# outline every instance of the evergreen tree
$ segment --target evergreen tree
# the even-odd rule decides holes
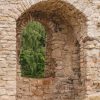
[[[45,37],[46,39],[45,34],[45,30],[43,26],[38,22],[34,21],[34,22],[27,23],[29,24],[23,29],[21,36],[21,43],[20,56],[21,72],[22,76],[28,77],[32,77],[37,78],[44,77],[44,73],[45,61]]]

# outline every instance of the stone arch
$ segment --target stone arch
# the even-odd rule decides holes
[[[73,28],[76,28],[75,31],[76,29],[75,33],[78,40],[80,41],[85,37],[88,35],[87,32],[88,31],[84,31],[81,29],[86,29],[87,24],[86,22],[88,18],[88,17],[86,18],[87,15],[86,15],[84,10],[83,12],[81,8],[82,4],[79,9],[75,8],[76,6],[76,4],[74,8],[74,3],[70,4],[72,3],[68,3],[70,2],[65,0],[60,0],[54,1],[56,0],[50,0],[52,1],[48,0],[49,1],[43,0],[45,1],[41,1],[35,2],[37,1],[33,2],[35,3],[31,2],[30,3],[26,2],[27,4],[28,3],[27,5],[26,3],[25,5],[25,1],[24,3],[23,1],[20,8],[19,6],[18,10],[21,12],[17,15],[19,16],[16,16],[18,20],[23,14],[24,14],[28,12],[31,12],[32,9],[36,10],[36,9],[40,10],[41,8],[44,13],[46,10],[46,8],[43,8],[43,6],[47,4],[48,5],[51,3],[51,5],[52,5],[53,2],[54,4],[53,6],[54,6],[58,5],[56,6],[58,7],[54,8],[51,6],[45,6],[47,7],[47,11],[48,10],[52,11],[47,13],[51,13],[57,9],[61,8],[59,9],[61,10],[62,8],[62,11],[59,11],[60,14],[62,14],[63,18],[65,17],[65,21],[66,19],[68,24],[69,21],[69,25],[70,23],[72,27],[73,25]],[[32,3],[35,5],[33,7]],[[57,15],[58,16],[62,17],[61,16],[61,15]],[[80,29],[79,33],[78,30],[78,29]],[[57,3],[54,3],[55,1]],[[65,14],[66,12],[67,14],[67,15]],[[85,3],[84,5],[86,6]],[[24,11],[21,10],[23,9]],[[16,10],[15,12],[17,12]],[[78,5],[78,2],[77,3]],[[64,9],[65,8],[67,9]]]
[[[80,59],[83,60],[82,55],[80,57],[80,53],[83,52],[83,47],[82,49],[84,37],[87,37],[87,27],[86,22],[87,20],[85,15],[73,6],[70,4],[60,0],[51,0],[53,1],[47,0],[49,1],[42,1],[31,6],[31,7],[21,14],[21,15],[17,20],[17,38],[19,37],[20,39],[20,32],[26,24],[30,21],[35,20],[40,22],[45,26],[47,31],[53,36],[55,36],[51,38],[58,41],[54,41],[53,46],[57,44],[59,46],[52,48],[54,47],[51,47],[51,49],[53,48],[52,54],[53,59],[57,60],[52,63],[55,63],[56,61],[56,65],[52,65],[57,68],[54,69],[47,67],[49,69],[45,69],[50,72],[50,69],[55,70],[55,77],[53,85],[50,87],[53,87],[52,92],[49,94],[51,99],[54,100],[65,100],[63,99],[74,100],[82,99],[85,97],[82,97],[85,92],[84,79],[85,81],[85,68],[83,69],[81,69]],[[65,66],[70,66],[72,67],[70,68],[62,68]],[[70,64],[68,64],[66,65],[66,61]],[[62,93],[63,90],[64,92],[62,96]],[[59,38],[55,38],[58,36],[59,36]],[[61,58],[62,54],[64,56]],[[57,94],[55,97],[54,94]],[[60,51],[64,49],[64,51]],[[45,94],[43,94],[44,96],[45,98]],[[59,48],[62,47],[63,49]],[[57,90],[56,91],[56,92],[53,91]],[[60,90],[62,90],[61,93]],[[45,99],[48,100],[48,99],[49,98]],[[58,48],[60,49],[55,49]],[[69,60],[66,59],[68,58]],[[49,61],[50,62],[52,59]],[[64,89],[67,88],[69,89]],[[59,42],[60,40],[60,44]],[[81,90],[81,94],[80,92]]]

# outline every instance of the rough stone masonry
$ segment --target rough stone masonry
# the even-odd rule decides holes
[[[0,100],[100,100],[100,0],[0,0]],[[34,20],[39,22],[44,25],[45,29],[47,33],[46,52],[46,63],[45,72],[46,78],[40,79],[33,79],[29,78],[21,77],[20,72],[20,67],[18,54],[20,49],[20,36],[21,32],[27,23]]]

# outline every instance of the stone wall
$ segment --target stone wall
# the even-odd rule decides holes
[[[75,38],[72,33],[73,33],[72,29],[71,29],[70,25],[66,25],[67,28],[65,30],[64,25],[62,30],[57,29],[58,27],[54,27],[56,26],[52,23],[49,27],[51,27],[53,24],[53,28],[51,32],[50,30],[48,34],[47,32],[47,38],[46,49],[47,47],[46,56],[46,60],[47,58],[46,65],[46,69],[45,71],[46,77],[53,77],[56,81],[51,85],[47,85],[52,88],[52,92],[48,94],[48,97],[46,97],[46,94],[43,94],[41,98],[34,94],[35,95],[31,97],[34,98],[34,96],[36,96],[41,99],[38,100],[44,100],[43,95],[45,98],[45,100],[48,100],[50,98],[53,100],[66,99],[70,100],[70,99],[74,100],[75,98],[79,98],[80,94],[79,96],[80,89],[76,88],[82,85],[79,83],[81,82],[80,77],[80,73],[79,56],[79,46],[78,42]],[[19,90],[24,90],[25,86],[27,85],[24,86],[22,78],[20,78],[20,75],[18,75],[17,88]],[[21,99],[22,100],[23,100],[24,96],[25,95],[22,94],[28,94],[27,93],[25,90],[21,95],[20,91],[17,91],[17,94],[20,94],[22,98]],[[32,82],[28,80],[27,84],[29,85],[29,83],[35,82],[33,78],[33,80]],[[40,83],[46,79],[39,79],[37,80],[41,82]],[[18,68],[18,71],[20,71],[20,65]],[[19,95],[17,98],[19,100],[21,100],[20,99]],[[44,90],[48,91],[49,89],[47,88]],[[61,24],[59,27],[60,27],[61,28],[62,28]],[[38,90],[41,91],[41,88]],[[27,97],[30,95],[26,95]],[[19,72],[17,73],[19,74]],[[22,86],[23,84],[23,88]],[[30,87],[31,89],[31,86]]]
[[[33,79],[20,77],[18,80],[18,85],[16,86],[20,88],[17,88],[17,100],[47,100],[45,99],[49,100],[50,98],[50,94],[52,94],[53,87],[52,86],[54,83],[54,79],[53,78],[39,79]]]
[[[31,100],[100,100],[100,1],[98,0],[41,0],[0,0],[0,100],[27,100],[27,98]],[[20,72],[18,62],[18,55],[17,57],[18,48],[16,49],[16,45],[18,47],[18,41],[16,42],[18,39],[18,33],[20,34],[21,29],[26,25],[28,21],[31,21],[31,19],[36,20],[42,23],[45,27],[50,36],[48,35],[52,41],[48,43],[48,49],[47,47],[48,54],[50,53],[51,57],[47,56],[51,65],[46,67],[46,72],[47,77],[51,76],[50,73],[55,73],[55,78],[37,79],[33,79],[23,78],[16,72]],[[51,64],[52,58],[55,63]],[[52,49],[49,51],[49,46]],[[16,25],[19,21],[20,24]],[[34,92],[35,88],[37,90]]]

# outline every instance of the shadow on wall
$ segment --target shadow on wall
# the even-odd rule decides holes
[[[47,64],[45,68],[45,74],[47,78],[43,79],[30,79],[21,77],[18,73],[17,79],[17,100],[84,100],[86,93],[85,81],[86,77],[86,65],[84,61],[84,44],[82,41],[83,37],[86,36],[87,27],[86,24],[86,18],[83,13],[76,9],[74,6],[60,0],[49,0],[47,1],[42,1],[32,6],[24,12],[22,14],[18,19],[17,22],[17,52],[21,51],[20,50],[20,36],[21,32],[28,22],[33,21],[37,21],[41,23],[45,26],[45,28],[47,35],[46,56],[46,60]],[[20,66],[18,62],[18,65],[17,72],[21,71],[20,70]],[[56,77],[51,78],[52,74]]]

